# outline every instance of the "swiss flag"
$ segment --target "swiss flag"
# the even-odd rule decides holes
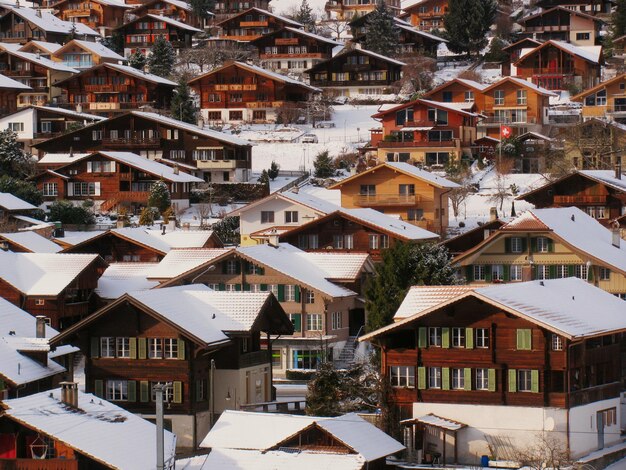
[[[511,137],[512,133],[512,132],[511,128],[505,125],[502,125],[500,131],[500,133],[502,137],[507,138]]]

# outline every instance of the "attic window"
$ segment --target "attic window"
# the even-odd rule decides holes
[[[35,304],[35,305],[40,306],[46,305],[45,304],[45,299],[36,299]]]

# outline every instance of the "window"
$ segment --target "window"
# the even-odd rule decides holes
[[[159,359],[163,357],[162,344],[161,339],[157,338],[148,338],[148,357],[151,359]]]
[[[517,390],[523,392],[530,392],[533,390],[532,383],[532,370],[526,369],[521,369],[517,371]]]
[[[439,367],[428,367],[428,388],[439,389],[441,388],[442,383],[441,368]]]
[[[290,321],[291,321],[294,327],[294,331],[297,332],[301,332],[302,330],[301,319],[302,315],[298,313],[299,314],[289,314]]]
[[[441,328],[437,327],[429,327],[428,331],[429,335],[429,346],[434,347],[441,347],[442,345],[442,333]]]
[[[271,284],[269,287],[269,291],[272,292],[275,297],[278,297],[278,285],[276,284]]]
[[[610,279],[610,269],[604,267],[600,267],[599,274],[599,276],[600,280],[605,281],[611,280]]]
[[[128,401],[128,382],[124,380],[106,380],[106,399],[112,401]]]
[[[376,195],[376,189],[375,185],[360,185],[360,190],[359,194],[361,195],[374,196]]]
[[[163,390],[163,399],[164,403],[170,403],[174,401],[174,392],[173,387],[165,387]],[[157,385],[164,384],[161,382],[150,382],[151,397],[151,401],[154,402],[156,401],[156,393],[154,387]]]
[[[410,122],[413,121],[413,108],[406,108],[408,109],[401,110],[396,113],[396,124],[397,126],[401,126],[405,124],[406,122]]]
[[[473,275],[474,280],[479,281],[485,281],[486,279],[486,272],[485,265],[475,265],[473,266],[474,272],[474,277]]]
[[[444,91],[442,94],[442,101],[448,103],[453,101],[453,95],[451,91]]]
[[[489,348],[489,328],[475,328],[475,348]]]
[[[446,125],[448,124],[448,112],[446,111],[435,108],[428,108],[428,120],[437,123],[435,124]]]
[[[466,102],[472,102],[475,100],[473,91],[466,91],[464,95],[465,101]]]
[[[332,329],[334,330],[338,330],[342,328],[342,321],[343,315],[342,317],[342,312],[333,312],[331,317],[332,321]]]
[[[284,215],[285,217],[285,223],[297,223],[298,221],[298,211],[285,211]]]
[[[277,368],[281,368],[282,366],[282,361],[281,350],[279,349],[273,349],[272,352],[272,367]]]
[[[43,196],[58,196],[58,183],[44,183],[43,186]]]
[[[10,122],[8,125],[9,130],[10,130],[13,132],[23,132],[24,130],[24,123],[22,122]]]
[[[542,280],[546,279],[550,279],[550,266],[548,265],[536,265],[536,279]]]
[[[235,121],[242,120],[243,120],[243,111],[229,111],[229,120]]]
[[[600,411],[597,413],[602,413],[603,417],[603,423],[605,427],[608,426],[612,426],[617,424],[616,417],[616,407]]]
[[[479,368],[475,370],[475,386],[476,390],[489,390],[489,370],[485,368]]]
[[[525,90],[517,90],[516,95],[517,101],[517,105],[526,105],[527,103],[527,91]]]
[[[494,103],[496,106],[500,105],[500,106],[504,105],[505,99],[504,94],[504,90],[495,90],[494,93]]]
[[[552,334],[551,342],[551,346],[553,351],[562,351],[563,349],[563,338],[560,336],[556,334]]]
[[[465,369],[451,368],[452,384],[452,389],[457,390],[461,390],[465,388]]]
[[[130,338],[126,337],[118,337],[116,341],[117,351],[117,358],[130,358]]]
[[[235,103],[242,102],[242,94],[240,93],[231,93],[230,96],[230,101]]]
[[[274,223],[274,211],[261,211],[261,223]]]
[[[237,274],[237,273],[239,266],[239,261],[237,260],[230,260],[226,261],[226,274]]]
[[[369,237],[369,249],[372,250],[378,250],[379,248],[379,235],[374,234],[370,234]]]
[[[503,281],[504,279],[504,266],[502,265],[492,265],[491,267],[491,271],[492,281]]]
[[[115,357],[115,337],[100,337],[100,356],[104,358],[111,358]]]
[[[390,366],[389,371],[390,381],[392,387],[415,387],[415,366]]]
[[[459,348],[464,348],[465,346],[465,332],[466,332],[465,328],[453,327],[452,330],[452,347]]]
[[[537,245],[537,252],[541,252],[544,253],[549,251],[549,245],[550,241],[548,238],[544,237],[538,237],[536,241]]]
[[[520,265],[511,265],[510,268],[510,281],[521,281],[522,279],[522,266]]]
[[[522,238],[520,237],[513,237],[509,240],[511,240],[511,252],[514,253],[522,253],[523,250],[522,245]]]
[[[410,221],[419,221],[423,219],[423,209],[407,209],[407,220]]]
[[[312,314],[307,314],[306,324],[307,330],[312,331],[321,331],[322,329],[322,314],[318,314],[314,313]]]
[[[80,196],[88,196],[99,195],[99,183],[89,182],[76,182],[68,184],[69,194],[67,195]],[[95,187],[98,185],[98,188]]]
[[[315,295],[313,291],[309,290],[307,291],[306,292],[305,299],[305,303],[308,304],[313,304],[315,301]]]
[[[285,301],[294,302],[296,301],[296,292],[295,285],[285,285],[284,288],[284,299]]]
[[[178,359],[178,338],[165,338],[164,341],[164,355],[165,359]]]
[[[577,41],[588,40],[590,39],[590,33],[588,32],[585,32],[581,33],[576,33],[576,39]]]
[[[322,355],[320,350],[292,350],[292,368],[297,369],[315,369],[317,365],[321,360]]]
[[[389,239],[388,235],[380,235],[380,244],[381,248],[385,249],[389,248]]]
[[[567,265],[557,265],[556,268],[556,278],[565,278],[569,276],[569,270]]]
[[[576,265],[574,269],[575,276],[578,278],[586,280],[588,275],[588,270],[586,265]]]
[[[333,235],[333,248],[338,249],[353,249],[353,235]]]
[[[415,185],[413,184],[400,184],[399,187],[399,195],[402,196],[414,196],[415,194]]]

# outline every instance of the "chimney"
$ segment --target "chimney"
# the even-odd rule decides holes
[[[615,178],[619,180],[623,179],[622,178],[622,170],[621,163],[617,163],[615,167]]]
[[[176,175],[179,175],[179,169],[178,165],[175,165],[173,169],[173,173]]]
[[[494,221],[498,219],[497,207],[491,207],[490,210],[490,221]]]
[[[60,382],[61,390],[61,401],[65,404],[69,406],[74,408],[78,408],[78,384],[75,382]]]
[[[484,239],[486,239],[490,237],[491,233],[492,232],[488,229],[483,229],[483,233]]]
[[[45,338],[46,326],[47,321],[47,317],[41,315],[37,315],[39,316],[36,316],[36,338]]]
[[[277,229],[272,229],[269,234],[268,239],[268,244],[276,248],[279,246],[279,236],[276,230]]]

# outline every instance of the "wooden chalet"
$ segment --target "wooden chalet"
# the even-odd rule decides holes
[[[372,0],[327,0],[324,7],[328,21],[349,21],[355,17],[362,16],[372,12],[376,7],[376,1]],[[401,8],[401,2],[398,0],[391,0],[385,4],[390,8],[392,12],[398,14]]]
[[[476,155],[482,159],[486,159],[490,161],[495,161],[500,141],[500,139],[488,136],[484,136],[477,138],[472,147],[472,155]]]
[[[26,85],[21,82],[8,77],[3,74],[0,74],[0,115],[5,116],[16,111],[17,109],[18,97],[21,93],[28,92],[32,92],[32,88],[30,86]]]
[[[156,468],[157,464],[156,425],[92,394],[86,394],[78,390],[78,384],[74,382],[62,382],[59,388],[43,391],[34,395],[8,400],[0,404],[0,468],[35,468],[43,470],[116,470],[130,468],[144,470]],[[162,450],[166,468],[174,468],[176,435],[165,429]]]
[[[189,205],[189,197],[192,187],[204,181],[199,178],[133,153],[112,151],[100,151],[77,158],[70,163],[52,170],[45,170],[33,178],[46,201],[61,199],[75,201],[93,200],[98,210],[105,212],[122,206],[134,213],[147,206],[151,187],[161,180],[166,184],[171,196],[172,206],[175,210],[186,209]]]
[[[32,40],[36,40],[61,44],[67,41],[72,33],[79,38],[94,41],[100,36],[98,32],[81,23],[76,23],[62,20],[47,12],[26,7],[3,5],[4,12],[0,18],[0,42],[24,44]]]
[[[192,37],[202,30],[185,23],[166,16],[149,13],[141,17],[138,17],[116,28],[114,32],[124,37],[124,56],[127,57],[138,51],[147,56],[150,52],[156,39],[161,36],[172,44],[175,50],[191,47]]]
[[[441,242],[440,245],[445,246],[453,257],[461,254],[477,245],[505,224],[505,222],[497,218],[497,211],[493,207],[490,220],[480,225],[475,228]]]
[[[195,173],[210,182],[248,181],[251,168],[251,144],[235,136],[199,127],[153,113],[138,111],[132,111],[46,141],[36,145],[41,158],[46,153],[66,153],[70,148],[75,152],[94,152],[100,150],[127,150],[151,159],[167,161],[174,166],[178,163],[196,168]]]
[[[129,21],[150,14],[167,17],[198,28],[202,28],[202,20],[195,15],[189,3],[181,0],[149,0],[149,1],[136,5],[132,9],[127,11],[126,17]]]
[[[10,227],[17,224],[15,217],[17,216],[28,215],[37,209],[37,207],[9,193],[0,192],[0,226],[2,226],[4,231],[10,231],[7,227],[12,228]]]
[[[124,24],[124,14],[133,7],[120,0],[61,0],[53,4],[53,8],[57,17],[65,21],[85,25],[105,36],[109,36],[114,29]]]
[[[10,49],[0,49],[0,73],[27,86],[31,89],[21,91],[17,97],[17,108],[32,105],[44,105],[60,101],[62,90],[56,85],[61,81],[67,79],[79,71],[61,63],[46,59],[36,54]]]
[[[92,313],[92,295],[99,279],[107,264],[97,255],[92,254],[70,255],[54,253],[17,253],[0,251],[0,293],[2,298],[18,306],[34,316],[41,315],[48,317],[53,328],[61,329]]]
[[[221,29],[220,38],[242,42],[249,42],[257,39],[264,35],[280,30],[286,27],[303,28],[302,24],[288,18],[274,14],[264,9],[253,7],[229,17],[216,25]]]
[[[85,70],[104,63],[122,64],[126,62],[126,59],[100,43],[97,43],[75,39],[70,41],[52,53],[52,60],[61,62],[67,66],[80,70]]]
[[[332,96],[376,95],[385,93],[391,90],[396,82],[402,78],[402,69],[405,63],[359,48],[346,47],[332,58],[318,64],[306,71],[309,76],[309,81],[312,86],[323,88],[324,92]]]
[[[612,8],[615,3],[614,0],[541,0],[537,2],[537,6],[538,6],[544,9],[548,9],[557,6],[561,6],[568,9],[601,17],[608,16],[611,14]]]
[[[535,132],[530,131],[517,136],[517,140],[519,143],[519,151],[514,160],[514,171],[521,173],[544,173],[546,169],[552,149],[556,140],[545,135]]]
[[[404,162],[384,162],[376,166],[331,185],[328,189],[339,189],[341,193],[341,206],[347,208],[361,208],[366,207],[373,208],[387,214],[400,215],[402,219],[427,230],[441,234],[445,233],[448,225],[448,200],[447,193],[459,185],[443,178]]]
[[[405,428],[406,443],[410,453],[423,463],[431,463],[437,459],[443,466],[451,463],[471,464],[490,452],[497,452],[498,458],[511,458],[516,450],[531,445],[545,428],[546,419],[554,420],[550,435],[575,458],[619,442],[619,415],[622,384],[622,354],[625,327],[624,302],[577,278],[534,281],[505,286],[460,290],[460,286],[412,287],[397,313],[403,313],[394,323],[364,336],[360,340],[371,341],[382,350],[381,370],[391,383],[391,399]]]
[[[298,28],[288,26],[278,30],[264,35],[250,42],[251,45],[258,49],[261,66],[266,69],[290,72],[302,72],[320,62],[331,58],[333,49],[341,44],[335,40],[314,34]]]
[[[520,135],[530,131],[542,133],[545,125],[548,124],[548,117],[549,97],[556,95],[552,92],[523,79],[513,77],[506,77],[482,89],[484,109],[476,110],[487,117],[477,123],[479,137],[488,136],[499,139],[502,125],[511,128],[513,135]]]
[[[171,249],[184,247],[190,249],[213,248],[220,248],[224,245],[214,231],[180,231],[152,230],[141,227],[137,228],[127,227],[109,230],[81,242],[63,249],[63,253],[96,253],[108,263],[128,262],[137,263],[156,263],[162,260]]]
[[[229,62],[221,67],[193,79],[188,83],[200,98],[200,106],[203,119],[208,123],[225,122],[275,122],[280,119],[281,109],[285,106],[300,106],[304,108],[311,95],[320,91],[313,87],[292,78],[269,71],[257,66],[241,62]]]
[[[448,42],[447,40],[416,28],[412,24],[395,16],[394,20],[399,32],[399,38],[396,52],[396,56],[405,57],[418,55],[421,56],[426,55],[430,57],[437,57],[437,50],[439,45]],[[364,43],[367,32],[367,25],[371,12],[365,15],[356,17],[349,24],[353,38],[353,41],[362,44]]]
[[[155,383],[172,382],[172,387],[167,392],[165,418],[171,420],[173,432],[178,436],[177,448],[194,448],[206,434],[218,415],[231,405],[226,399],[228,392],[235,402],[235,406],[266,402],[272,400],[272,376],[270,351],[261,349],[261,336],[292,334],[293,325],[271,292],[216,292],[199,285],[152,290],[124,295],[53,339],[53,344],[71,343],[79,346],[86,358],[86,389],[97,396],[114,402],[132,412],[147,415],[154,415],[155,398],[152,388]]]
[[[575,206],[529,210],[507,224],[476,246],[452,260],[467,284],[480,286],[492,283],[505,283],[534,280],[557,279],[567,277],[577,277],[626,300],[626,246],[620,242],[619,231],[606,229],[598,220]]]
[[[64,91],[63,105],[76,110],[108,115],[146,107],[157,109],[169,109],[170,102],[173,90],[178,85],[174,82],[156,75],[140,71],[130,66],[111,63],[101,63],[55,84]]]
[[[440,85],[425,93],[423,99],[445,103],[474,103],[478,112],[485,109],[485,105],[484,96],[482,92],[487,86],[487,85],[470,80],[458,78],[455,78]]]
[[[613,221],[625,213],[626,207],[626,176],[618,166],[615,171],[605,170],[578,170],[545,185],[521,195],[515,199],[531,202],[537,209],[555,207],[577,207],[598,221],[605,226],[610,226]]]
[[[473,103],[448,103],[419,99],[414,101],[393,107],[374,114],[372,118],[381,122],[382,127],[371,131],[370,145],[376,148],[378,161],[414,162],[427,167],[442,167],[453,162],[459,162],[465,156],[471,155],[471,147],[476,138],[476,125],[481,116],[473,111],[475,107]]]
[[[220,0],[216,2],[212,12],[215,14],[215,18],[218,22],[226,19],[252,8],[256,8],[267,11],[269,8],[269,0],[254,0],[246,2],[242,2],[241,0]]]
[[[538,86],[551,90],[565,90],[569,84],[574,84],[584,89],[595,87],[600,81],[602,65],[605,63],[601,46],[578,46],[560,41],[551,40],[544,43],[527,53],[513,64],[514,68],[513,73],[522,79],[531,81]]]
[[[0,249],[17,253],[59,253],[63,248],[58,244],[54,242],[49,238],[37,232],[30,230],[0,233]]]
[[[325,358],[331,358],[341,367],[340,356],[344,347],[349,354],[355,338],[365,321],[363,305],[357,297],[367,277],[373,270],[367,253],[308,253],[286,243],[277,244],[274,238],[269,244],[239,247],[199,265],[163,283],[160,287],[178,286],[193,282],[202,283],[217,291],[272,292],[294,325],[294,335],[272,338],[271,345],[266,344],[267,349],[272,349],[274,373],[284,377],[287,369],[313,369]]]
[[[582,103],[582,110],[581,114],[584,121],[594,118],[605,119],[608,121],[614,121],[622,123],[626,123],[626,99],[625,95],[626,85],[626,73],[622,73],[613,78],[600,83],[595,86],[589,88],[570,98],[573,101]]]
[[[552,8],[543,9],[538,13],[516,20],[523,28],[522,33],[535,39],[546,41],[549,40],[555,40],[567,42],[579,46],[592,46],[598,43],[601,27],[605,22],[596,16],[567,8],[564,6],[557,6]]]
[[[573,127],[564,128],[559,135],[563,143],[563,154],[567,162],[573,167],[580,170],[614,170],[616,166],[621,164],[621,154],[620,150],[626,143],[626,125],[616,121],[609,121],[599,118],[589,118]]]
[[[501,49],[508,56],[505,60],[501,62],[501,70],[503,76],[512,76],[512,64],[516,62],[527,49],[533,49],[541,45],[542,42],[528,37],[517,41]]]
[[[422,242],[435,241],[439,238],[437,234],[433,233],[379,212],[369,208],[359,209],[341,209],[320,218],[312,220],[298,227],[284,231],[280,236],[280,240],[310,252],[367,252],[375,262],[381,261],[383,251],[399,242]]]
[[[32,40],[17,49],[22,52],[26,52],[37,55],[44,58],[52,60],[52,56],[56,51],[62,47],[62,45],[58,43],[53,43],[37,40]],[[5,47],[7,46],[0,46],[0,48]]]
[[[423,31],[442,30],[444,29],[443,20],[444,15],[448,12],[448,0],[420,0],[403,9],[408,16],[410,23],[418,29]]]

